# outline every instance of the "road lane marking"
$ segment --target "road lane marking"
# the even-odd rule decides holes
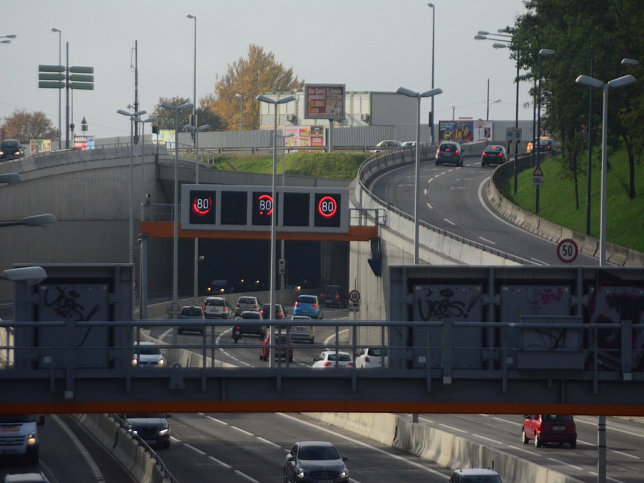
[[[271,441],[259,436],[256,436],[256,438],[260,441],[277,448],[280,448],[281,446]]]
[[[445,424],[441,423],[439,423],[439,426],[441,426],[457,432],[463,433],[467,433],[468,431]]]
[[[483,241],[490,244],[495,245],[496,245],[496,243],[490,240],[480,236],[478,238]]]
[[[209,459],[214,462],[227,469],[232,469],[232,466],[231,466],[224,462],[212,456],[208,456]]]
[[[256,480],[248,475],[238,470],[234,470],[234,473],[245,479],[254,483],[259,483],[259,480]]]
[[[551,457],[548,457],[548,460],[552,461],[558,464],[560,464],[564,466],[576,469],[578,471],[583,471],[583,468],[580,467]]]
[[[203,451],[187,443],[184,443],[184,447],[186,447],[191,450],[200,455],[205,455],[207,454]]]
[[[456,226],[456,223],[455,223],[450,220],[446,218],[443,218],[444,221],[452,225],[452,226]]]
[[[312,423],[298,419],[285,413],[274,413],[283,417],[299,423],[333,435],[339,438],[342,438],[356,445],[362,446],[399,461],[404,462],[410,465],[429,472],[447,480],[450,477],[431,468],[426,467],[413,461],[408,460],[404,458],[368,444],[364,442],[325,428],[317,426]],[[355,481],[352,478],[351,481]]]
[[[503,444],[502,442],[494,439],[490,438],[477,434],[473,434],[473,436],[474,436],[481,439],[486,440],[491,442],[502,446]]]
[[[234,429],[246,435],[251,437],[255,437],[255,435],[254,434],[239,427],[232,425],[228,426],[232,429]]]

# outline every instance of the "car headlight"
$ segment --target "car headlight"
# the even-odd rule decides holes
[[[305,477],[305,473],[303,469],[301,468],[296,468],[296,473],[295,473],[297,478],[303,478]]]
[[[132,362],[132,366],[137,366],[138,362],[136,358],[133,358]]]
[[[158,436],[164,436],[169,433],[169,428],[165,428],[165,429],[160,430],[158,434],[160,435]]]
[[[159,367],[160,366],[164,366],[165,362],[165,360],[164,359],[160,359],[158,362]]]
[[[27,438],[27,442],[28,446],[33,446],[37,444],[37,439],[36,434],[32,433],[30,434],[29,434]]]
[[[348,468],[345,467],[340,473],[340,477],[342,478],[346,478],[349,477],[349,472]]]

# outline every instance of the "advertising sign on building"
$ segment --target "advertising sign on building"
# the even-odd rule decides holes
[[[31,139],[30,142],[31,154],[33,155],[46,152],[51,152],[51,140],[47,139]]]
[[[439,141],[455,141],[461,143],[474,141],[474,120],[453,120],[451,121],[439,121]]]
[[[285,141],[286,146],[290,148],[297,147],[325,147],[325,131],[324,126],[284,126],[284,135],[286,136]]]
[[[345,119],[345,98],[346,86],[343,84],[305,84],[305,119]]]

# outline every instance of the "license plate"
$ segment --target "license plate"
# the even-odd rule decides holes
[[[553,426],[553,430],[557,431],[561,431],[565,430],[565,426]]]

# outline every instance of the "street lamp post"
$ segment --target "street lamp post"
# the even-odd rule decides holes
[[[195,158],[196,162],[195,167],[195,184],[199,184],[199,142],[198,140],[199,132],[205,131],[211,127],[207,124],[197,127],[188,124],[183,127],[186,129],[193,132],[195,141]],[[193,274],[193,295],[194,303],[197,304],[198,292],[198,266],[199,258],[198,253],[199,241],[198,237],[194,237],[194,251]]]
[[[58,89],[58,140],[59,142],[58,147],[59,151],[61,148],[62,138],[61,129],[62,125],[61,106],[61,100],[62,94],[61,89]],[[51,30],[53,32],[58,33],[59,39],[59,55],[58,66],[62,65],[62,31],[56,27],[52,27]]]
[[[179,117],[180,112],[192,108],[193,104],[189,103],[178,106],[165,102],[161,102],[161,107],[174,112],[175,118],[175,153],[174,176],[174,191],[173,214],[173,290],[172,313],[173,319],[177,319],[178,305],[178,220],[179,216],[178,183],[178,171]],[[176,327],[173,331],[173,344],[177,344],[177,332]]]
[[[240,122],[239,120],[240,131],[243,130],[243,97],[241,94],[237,93],[236,92],[235,97],[239,99],[240,105]]]
[[[193,127],[197,127],[197,123],[196,104],[197,106],[196,97],[196,63],[197,33],[197,17],[187,12],[186,18],[194,20],[194,36],[193,59],[193,92],[192,121],[191,123]],[[193,141],[196,148],[196,138]]]
[[[498,99],[494,101],[490,102],[489,101],[489,96],[488,98],[486,114],[486,120],[489,120],[489,114],[490,106],[494,104],[499,103],[503,100],[502,99]]]
[[[435,42],[435,5],[431,2],[427,4],[432,10],[432,55],[431,78],[431,89],[434,89],[434,76]],[[434,142],[434,98],[432,95],[431,100],[430,127],[430,141],[432,145]]]
[[[576,83],[594,88],[600,88],[603,90],[602,121],[602,145],[601,168],[600,234],[599,244],[600,254],[599,266],[604,266],[606,263],[606,187],[607,165],[607,127],[608,105],[608,92],[609,88],[618,88],[632,83],[636,81],[635,77],[631,75],[624,76],[605,82],[590,76],[580,75],[575,80]]]
[[[436,88],[422,93],[413,91],[403,87],[399,87],[396,93],[411,97],[417,98],[416,140],[415,147],[415,177],[414,200],[414,264],[419,264],[419,222],[418,218],[419,208],[419,155],[420,133],[420,109],[421,99],[424,97],[434,97],[434,96],[442,93],[442,89]]]
[[[278,105],[293,101],[297,98],[291,95],[277,100],[262,94],[256,98],[258,101],[273,105],[274,109],[273,151],[272,158],[272,202],[271,225],[270,256],[270,294],[269,299],[270,307],[269,311],[270,315],[270,320],[274,320],[274,294],[276,278],[275,270],[276,232],[276,169],[277,147]],[[273,327],[271,324],[270,331],[270,337],[271,344],[274,340]],[[269,365],[271,365],[273,359],[271,350],[269,360]]]
[[[540,167],[540,154],[541,132],[541,56],[553,55],[555,52],[550,49],[540,49],[538,53],[538,83],[537,128],[536,153],[536,159],[537,167]],[[535,187],[535,214],[539,215],[539,195],[540,193],[539,186],[538,183]]]
[[[146,242],[143,234],[140,234],[140,240],[141,248],[139,256],[139,267],[140,273],[139,277],[140,283],[140,287],[139,291],[140,297],[140,320],[147,320],[147,301],[148,303],[147,290],[148,286],[147,279],[147,252],[144,247]],[[145,124],[158,121],[156,117],[152,117],[141,121],[141,182],[140,205],[140,222],[144,222],[144,209],[146,197],[145,194],[145,165]]]
[[[143,110],[132,113],[121,109],[116,112],[130,118],[130,172],[129,181],[130,185],[129,194],[129,227],[128,250],[128,263],[133,264],[133,169],[134,123],[140,121],[140,116],[147,113],[147,111]]]

